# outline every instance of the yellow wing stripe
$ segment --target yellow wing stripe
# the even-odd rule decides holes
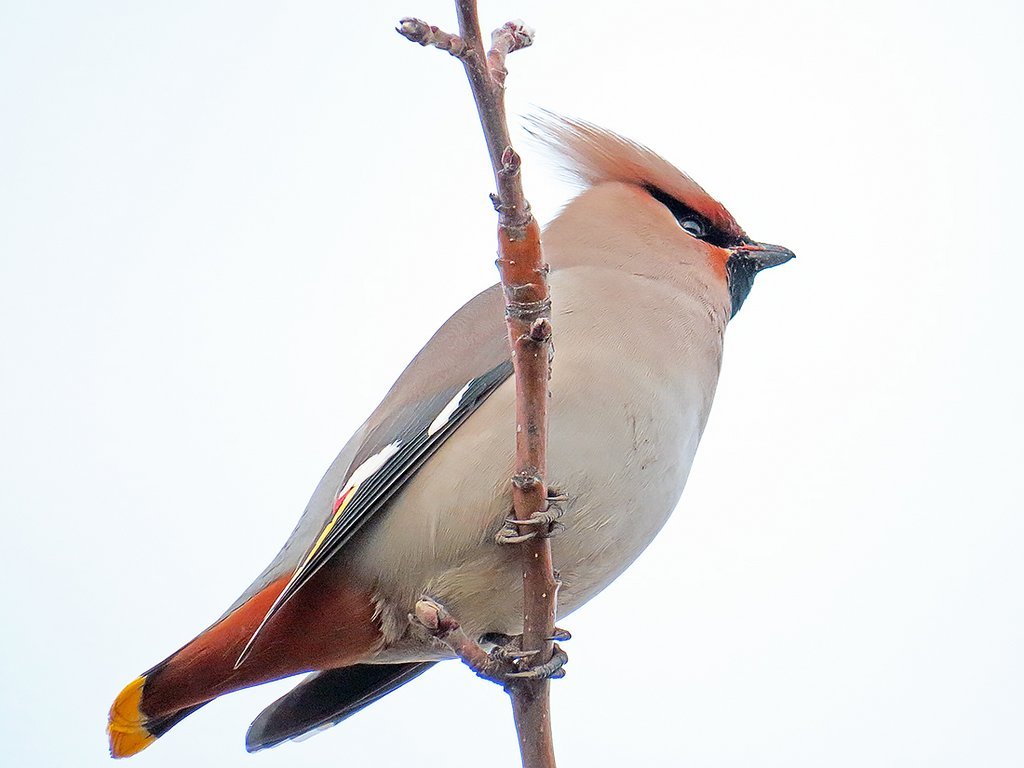
[[[343,514],[346,507],[353,497],[358,484],[348,486],[348,488],[336,499],[334,514],[316,541],[300,567],[306,567],[320,549],[327,538]]]

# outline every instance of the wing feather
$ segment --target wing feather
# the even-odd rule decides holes
[[[244,663],[262,630],[278,611],[325,565],[331,560],[373,515],[382,510],[438,449],[512,373],[512,362],[507,360],[469,381],[441,408],[421,413],[399,436],[362,462],[348,477],[335,499],[334,511],[282,591],[244,647],[235,665],[236,670]]]
[[[319,731],[337,724],[427,671],[436,662],[412,662],[392,665],[357,665],[312,674],[290,692],[267,707],[252,724],[246,736],[246,748],[250,753],[277,745],[287,740],[301,740]]]

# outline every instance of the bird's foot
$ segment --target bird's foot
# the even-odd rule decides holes
[[[513,681],[521,680],[559,679],[565,676],[564,666],[568,661],[568,654],[556,643],[568,641],[571,637],[568,631],[556,627],[550,639],[554,643],[551,660],[536,666],[530,666],[530,660],[540,653],[540,650],[522,650],[522,636],[511,636],[498,633],[489,633],[480,638],[481,642],[494,644],[496,646],[488,655],[488,662],[483,669],[476,669],[478,675],[506,687]]]
[[[553,647],[552,657],[548,662],[534,667],[529,667],[521,671],[513,672],[506,675],[506,680],[529,680],[560,679],[565,676],[564,666],[568,661],[568,656],[556,642]]]
[[[552,655],[549,661],[535,666],[530,666],[530,660],[538,654],[540,650],[524,651],[517,647],[501,646],[494,649],[483,664],[473,666],[474,671],[478,676],[507,688],[517,681],[531,681],[547,679],[559,679],[565,676],[564,666],[568,661],[568,654],[556,643],[553,647]]]
[[[570,639],[569,632],[556,627],[546,641],[553,643],[550,660],[532,667],[528,661],[544,651],[540,650],[523,650],[522,636],[511,636],[499,633],[489,633],[474,639],[465,632],[459,622],[439,603],[425,596],[418,601],[409,617],[411,623],[420,627],[459,658],[480,677],[501,685],[507,690],[518,681],[531,681],[564,677],[564,666],[569,659],[557,643]],[[483,645],[495,646],[489,653]]]
[[[514,516],[506,519],[504,524],[495,537],[496,543],[505,545],[521,543],[538,537],[543,538],[548,538],[552,537],[565,528],[558,520],[565,514],[561,504],[568,500],[569,496],[549,487],[547,496],[545,509],[532,515],[528,520],[517,520]],[[521,527],[532,526],[532,530],[521,533]]]

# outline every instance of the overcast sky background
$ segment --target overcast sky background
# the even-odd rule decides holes
[[[1021,440],[1024,351],[1020,330],[1024,12],[1019,2],[596,2],[482,1],[486,28],[519,16],[538,29],[535,47],[511,58],[508,99],[513,116],[542,107],[591,120],[649,145],[695,177],[758,239],[790,245],[799,259],[763,275],[729,331],[718,398],[682,504],[658,539],[628,573],[571,619],[570,672],[553,690],[560,767],[622,764],[700,766],[1018,766],[1024,763],[1024,555]],[[0,2],[0,482],[4,568],[0,649],[0,762],[13,766],[106,766],[105,712],[121,687],[213,621],[276,553],[328,463],[428,336],[462,302],[496,279],[490,173],[462,69],[444,54],[407,44],[391,28],[405,14],[453,27],[450,2],[4,2]],[[151,766],[519,765],[508,706],[500,692],[450,663],[321,736],[249,757],[242,746],[247,723],[291,681],[226,696],[185,721],[132,763]],[[526,192],[546,222],[573,193],[544,154],[524,142]]]

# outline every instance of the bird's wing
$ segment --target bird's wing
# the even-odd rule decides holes
[[[501,314],[502,298],[497,285],[473,299],[444,324],[404,372],[378,408],[346,448],[335,465],[348,453],[351,457],[342,477],[329,471],[314,494],[307,511],[282,554],[291,549],[294,558],[296,538],[305,544],[297,561],[279,563],[275,575],[291,570],[291,578],[241,652],[236,666],[241,666],[266,623],[328,562],[375,513],[380,512],[455,430],[513,373]],[[253,587],[272,575],[269,568]]]
[[[313,673],[288,693],[267,707],[253,722],[246,735],[246,749],[252,752],[275,746],[287,740],[298,740],[335,725],[427,671],[436,662],[413,662],[399,664],[359,665]]]

